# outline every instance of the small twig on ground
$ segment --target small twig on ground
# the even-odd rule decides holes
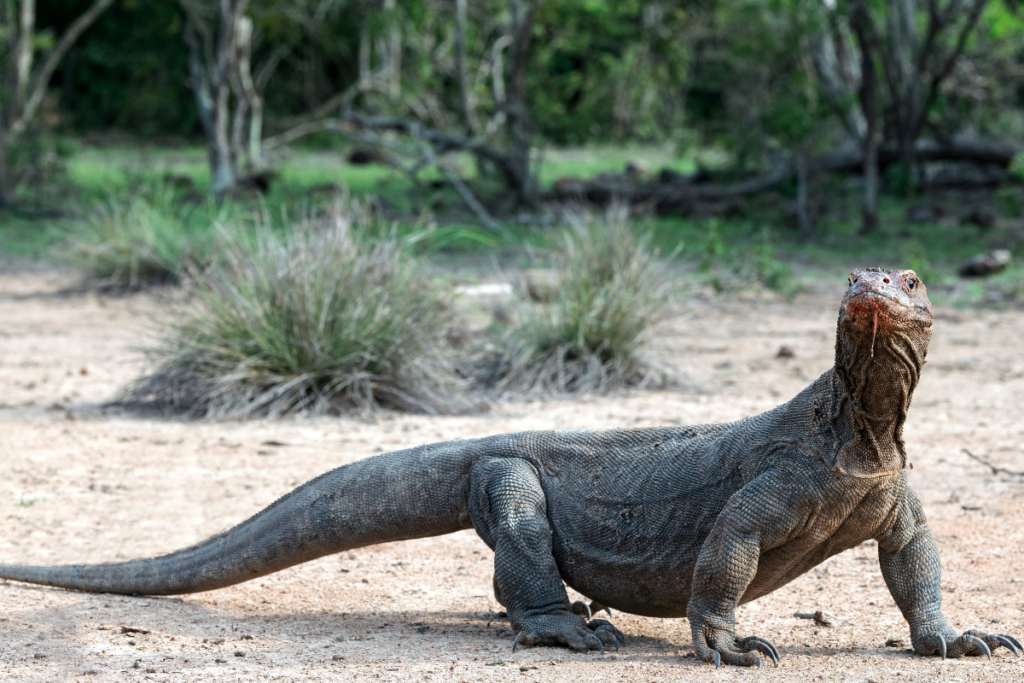
[[[1024,471],[1015,471],[993,465],[990,461],[980,456],[975,455],[966,448],[961,448],[962,452],[972,459],[989,468],[993,474],[997,474],[1001,473],[1016,476],[1024,477]]]

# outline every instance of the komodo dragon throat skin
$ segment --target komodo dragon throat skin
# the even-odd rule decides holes
[[[910,627],[913,649],[921,655],[988,655],[1000,645],[1017,654],[1022,644],[1011,635],[953,631],[941,613],[939,554],[918,497],[908,482],[902,429],[925,359],[932,328],[931,306],[924,286],[913,271],[854,270],[839,311],[835,365],[789,402],[760,415],[727,424],[629,430],[526,432],[416,447],[355,462],[314,478],[241,524],[196,545],[160,557],[108,564],[47,567],[0,565],[0,578],[95,592],[153,595],[192,593],[236,584],[329,554],[374,544],[449,533],[471,526],[495,553],[494,590],[517,634],[514,645],[561,645],[583,651],[626,642],[621,632],[604,619],[589,619],[591,607],[608,607],[651,617],[689,617],[696,655],[707,662],[760,667],[762,654],[778,665],[778,650],[764,638],[735,634],[736,606],[769,594],[830,557],[870,539],[877,540],[880,567],[888,588]],[[563,582],[593,600],[595,604],[570,603]]]

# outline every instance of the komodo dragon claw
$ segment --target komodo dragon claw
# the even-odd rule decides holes
[[[590,621],[593,617],[592,610],[589,604],[582,601],[575,601],[571,606],[571,611],[575,614],[582,616],[586,615],[586,620]]]
[[[990,650],[995,649],[1001,646],[1005,647],[1014,653],[1015,657],[1019,657],[1019,651],[1024,651],[1024,647],[1018,639],[1011,635],[1007,634],[991,634],[975,629],[967,630],[964,635],[968,635],[980,639],[987,645]]]
[[[601,619],[595,619],[588,622],[588,627],[597,633],[602,633],[611,635],[613,639],[612,642],[618,652],[620,644],[625,647],[627,643],[625,635],[616,627],[608,621]]]
[[[915,650],[922,654],[938,654],[943,660],[949,657],[960,657],[966,655],[978,656],[985,655],[991,661],[992,655],[991,650],[1001,646],[1011,650],[1017,657],[1017,648],[1022,649],[1019,641],[1012,636],[1004,634],[990,634],[977,630],[968,630],[958,637],[952,637],[940,632],[929,633],[921,639],[919,646],[915,646]],[[951,637],[951,641],[947,642],[947,637]]]
[[[512,647],[514,653],[520,645],[526,647],[538,645],[563,645],[581,651],[598,650],[603,654],[605,645],[613,645],[617,652],[621,646],[627,645],[625,635],[607,620],[595,619],[588,622],[578,619],[578,615],[573,615],[571,620],[567,622],[551,615],[542,616],[537,622],[521,628],[517,634]]]
[[[743,649],[748,650],[755,649],[767,656],[772,660],[775,667],[779,667],[779,662],[780,656],[776,647],[768,641],[762,638],[755,636],[751,636],[744,639],[737,638],[735,642],[737,647]]]
[[[761,655],[768,657],[775,667],[779,666],[780,656],[778,650],[772,643],[765,639],[757,636],[737,637],[732,634],[717,632],[713,629],[708,629],[703,638],[695,639],[694,646],[696,656],[706,662],[715,664],[716,669],[720,667],[722,663],[738,666],[756,667],[760,668],[762,664]]]
[[[990,649],[984,641],[977,637],[972,635],[964,636],[969,639],[982,649],[983,653],[985,653],[990,661],[992,657]]]

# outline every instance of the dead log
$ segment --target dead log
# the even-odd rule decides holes
[[[545,199],[580,201],[605,206],[615,203],[622,203],[631,205],[648,204],[659,214],[682,213],[695,213],[699,205],[734,200],[746,195],[755,194],[774,187],[791,175],[793,171],[789,163],[780,159],[775,159],[773,165],[766,170],[734,183],[724,183],[709,181],[707,172],[700,168],[691,176],[664,169],[654,181],[638,182],[628,174],[603,173],[588,180],[573,178],[563,178],[556,181]]]
[[[995,165],[1008,168],[1016,154],[1024,150],[1009,144],[996,141],[978,140],[962,140],[940,141],[933,139],[919,139],[915,145],[915,157],[920,162],[943,161],[964,161],[987,165]],[[834,172],[861,173],[863,165],[863,155],[861,149],[851,149],[821,156],[815,162],[823,171]],[[900,161],[901,155],[899,144],[893,140],[878,146],[878,162],[881,169]]]

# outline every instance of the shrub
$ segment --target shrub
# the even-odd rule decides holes
[[[115,196],[91,212],[83,226],[68,235],[67,255],[72,262],[86,270],[93,283],[104,288],[134,290],[153,284],[177,283],[188,266],[204,266],[212,252],[216,234],[212,227],[213,220],[204,209],[191,208],[178,201],[173,191],[158,187],[132,195]]]
[[[190,304],[167,330],[167,339],[150,352],[157,368],[125,393],[126,401],[153,400],[173,410],[206,417],[243,417],[255,414],[279,415],[303,411],[318,413],[354,408],[372,410],[382,405],[430,413],[460,412],[473,407],[473,402],[454,396],[459,383],[443,354],[443,338],[452,316],[439,288],[422,276],[393,232],[370,241],[353,237],[350,216],[339,209],[331,217],[308,219],[278,234],[259,221],[252,239],[229,239],[217,263],[195,279]]]
[[[668,289],[657,251],[651,248],[651,234],[635,234],[628,223],[626,212],[619,209],[600,222],[575,218],[561,236],[560,251],[555,257],[559,283],[548,303],[522,303],[504,338],[505,351],[479,365],[478,381],[492,390],[538,392],[602,392],[667,379],[640,355],[652,325],[659,319],[665,307]]]

